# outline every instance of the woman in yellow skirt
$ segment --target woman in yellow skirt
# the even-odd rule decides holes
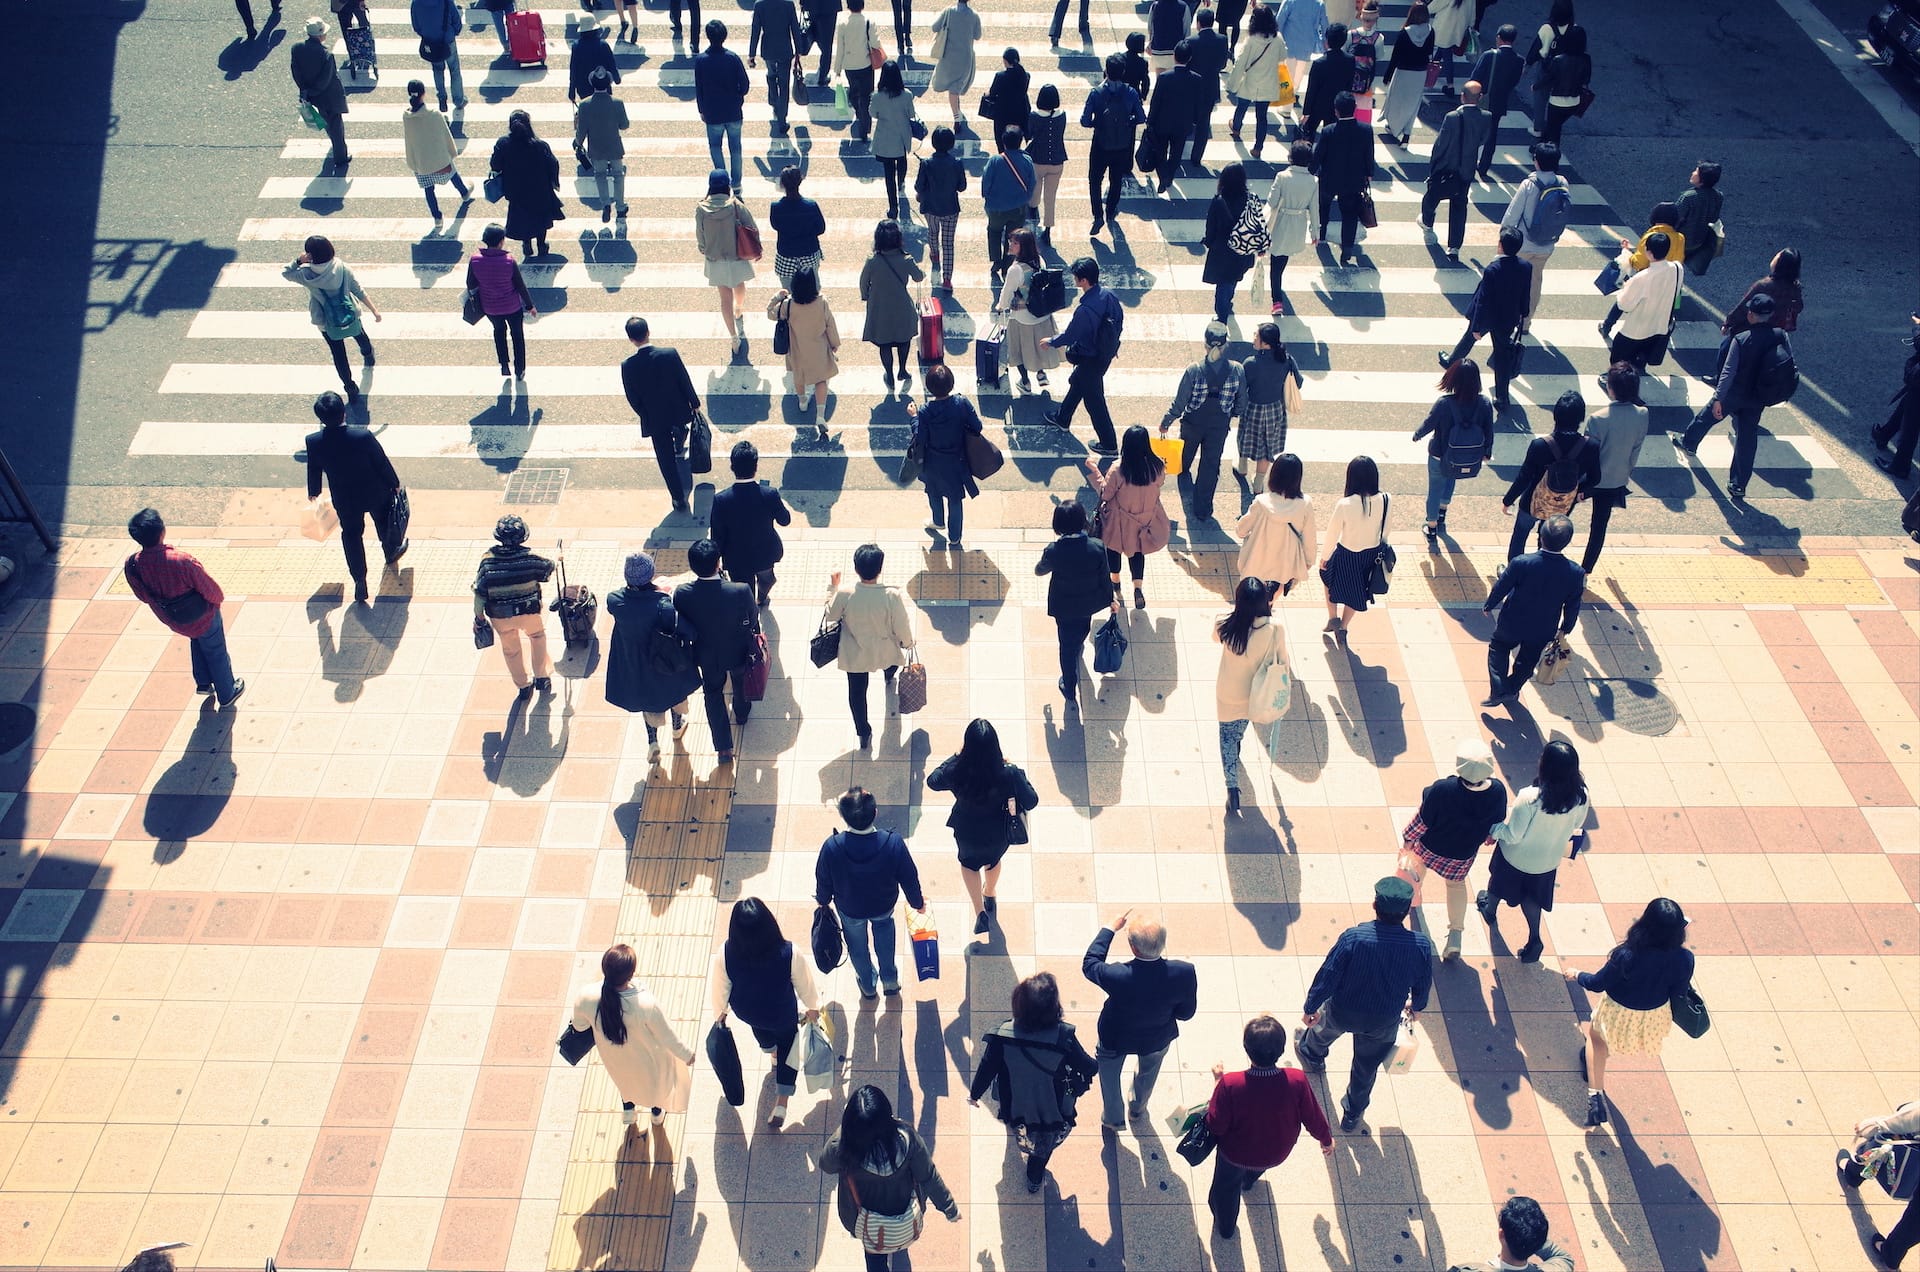
[[[1657,1054],[1673,1024],[1670,1004],[1675,994],[1691,985],[1695,957],[1684,945],[1687,921],[1677,901],[1656,897],[1630,927],[1625,939],[1612,951],[1604,967],[1597,974],[1564,969],[1566,981],[1601,995],[1586,1030],[1586,1042],[1580,1053],[1582,1074],[1589,1084],[1588,1126],[1600,1125],[1609,1119],[1603,1085],[1609,1054]]]

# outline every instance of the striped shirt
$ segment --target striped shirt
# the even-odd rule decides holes
[[[125,574],[130,587],[136,597],[148,605],[169,629],[189,639],[205,635],[212,627],[224,597],[222,590],[193,556],[166,544],[143,549],[127,559]],[[209,602],[207,612],[190,624],[178,625],[167,617],[158,602],[178,597],[196,591]]]
[[[1371,920],[1343,931],[1314,977],[1303,1010],[1312,1015],[1331,1000],[1339,1017],[1348,1019],[1380,1020],[1398,1016],[1404,1010],[1425,1011],[1432,982],[1432,945],[1428,937],[1399,923]]]

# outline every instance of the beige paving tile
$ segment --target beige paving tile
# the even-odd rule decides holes
[[[181,1241],[189,1243],[186,1249],[173,1251],[177,1266],[191,1268],[197,1266],[221,1198],[213,1193],[162,1192],[149,1194],[143,1199],[124,1247],[110,1265],[128,1263],[140,1251],[159,1244]]]
[[[40,1193],[8,1188],[0,1192],[0,1258],[8,1265],[37,1266],[43,1258],[71,1201],[71,1194],[66,1192]]]
[[[90,1155],[102,1132],[102,1126],[91,1124],[39,1121],[31,1127],[16,1152],[13,1163],[0,1187],[9,1192],[68,1192],[74,1189],[86,1167]]]
[[[165,1189],[219,1196],[235,1178],[235,1168],[248,1135],[248,1127],[235,1125],[184,1125],[176,1127],[160,1163],[159,1178]],[[245,1179],[236,1182],[247,1187]]]
[[[296,1202],[292,1195],[265,1195],[230,1192],[221,1198],[199,1254],[200,1265],[208,1267],[250,1267],[261,1255],[262,1250],[276,1250]]]
[[[400,1197],[376,1195],[370,1203],[353,1258],[355,1268],[403,1270],[429,1267],[445,1197]]]
[[[153,1187],[175,1131],[173,1126],[141,1125],[108,1125],[103,1130],[89,1157],[78,1184],[81,1193],[144,1193]]]

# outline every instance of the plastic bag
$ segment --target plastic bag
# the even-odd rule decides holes
[[[803,1027],[797,1045],[801,1051],[800,1067],[804,1076],[806,1089],[811,1092],[823,1091],[830,1083],[838,1065],[838,1058],[833,1042],[830,1022],[822,1017],[806,1023]]]
[[[300,531],[304,537],[317,542],[325,542],[339,526],[339,519],[330,498],[324,494],[316,500],[311,501],[303,511]]]
[[[1394,1049],[1389,1055],[1385,1068],[1388,1073],[1399,1074],[1409,1073],[1419,1052],[1419,1041],[1411,1019],[1403,1016],[1398,1032]]]

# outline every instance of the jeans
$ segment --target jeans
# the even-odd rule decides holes
[[[1195,517],[1201,520],[1211,520],[1220,467],[1228,432],[1228,421],[1224,418],[1190,425],[1183,423],[1180,432],[1185,445],[1182,449],[1182,462],[1179,476],[1185,478],[1192,474],[1192,504]]]
[[[767,93],[767,99],[774,122],[784,126],[787,122],[790,107],[792,59],[775,59],[765,58]]]
[[[1429,525],[1437,523],[1444,515],[1455,492],[1457,481],[1449,464],[1442,458],[1429,454],[1427,460],[1426,521]]]
[[[857,734],[864,738],[870,735],[871,731],[868,713],[868,697],[870,672],[847,672],[848,692],[850,711]],[[883,676],[888,686],[893,683],[897,668],[890,666],[884,669]]]
[[[1075,365],[1068,378],[1068,390],[1056,415],[1062,427],[1069,427],[1075,409],[1084,400],[1098,442],[1106,448],[1117,448],[1117,438],[1105,393],[1104,377],[1109,365],[1108,361],[1091,357]]]
[[[234,697],[235,681],[225,637],[223,618],[216,608],[211,626],[201,636],[189,638],[191,670],[196,687],[212,685],[218,701],[223,703]]]
[[[964,512],[964,498],[958,495],[942,496],[929,491],[927,495],[932,521],[936,528],[943,528],[948,543],[961,542],[963,534]]]
[[[897,949],[895,920],[892,913],[872,918],[854,918],[836,905],[845,940],[846,953],[854,971],[859,992],[864,996],[872,996],[876,989],[876,960],[878,965],[878,983],[890,992],[896,991],[900,984],[896,958]]]
[[[709,123],[705,125],[706,135],[712,168],[717,169],[728,168],[735,191],[743,187],[743,174],[741,148],[742,142],[742,121],[735,120],[723,123]],[[731,163],[723,163],[721,143],[724,136]]]
[[[1218,737],[1226,789],[1237,790],[1239,786],[1240,754],[1243,741],[1249,722],[1244,720],[1218,722]]]
[[[1623,502],[1626,494],[1625,487],[1591,490],[1588,502],[1590,517],[1589,531],[1582,559],[1582,569],[1589,573],[1593,571],[1602,552],[1611,515],[1617,504]]]
[[[489,619],[497,635],[502,655],[515,687],[524,688],[534,679],[551,678],[553,671],[543,613],[536,613]],[[532,656],[532,674],[529,678],[526,655],[530,648]]]
[[[1511,561],[1526,550],[1527,540],[1539,520],[1530,512],[1531,493],[1514,507],[1514,523],[1509,542],[1506,560]],[[1545,481],[1544,474],[1540,480]]]
[[[942,274],[942,281],[947,288],[951,289],[955,262],[954,251],[958,217],[958,213],[951,215],[927,216],[929,256],[931,266]]]
[[[693,484],[689,458],[680,454],[680,430],[657,427],[652,429],[650,438],[661,474],[671,500],[676,506],[687,503]]]
[[[747,721],[751,708],[744,691],[744,668],[718,669],[702,667],[701,672],[703,698],[711,736],[716,752],[731,753],[734,749],[732,725],[728,717],[725,692],[730,679],[735,703],[735,717],[741,725]]]
[[[1758,406],[1727,411],[1724,418],[1729,422],[1733,432],[1733,453],[1728,474],[1728,486],[1743,489],[1751,478],[1759,435],[1759,422],[1763,409]],[[1695,448],[1718,421],[1714,420],[1711,402],[1701,409],[1684,433],[1683,444],[1690,449]]]
[[[1357,1018],[1350,1020],[1339,1018],[1332,1002],[1322,1005],[1315,1024],[1302,1035],[1297,1051],[1301,1062],[1324,1065],[1332,1044],[1344,1033],[1353,1034],[1353,1060],[1344,1104],[1346,1113],[1355,1117],[1363,1114],[1369,1103],[1372,1089],[1382,1064],[1395,1045],[1400,1018],[1398,1014],[1375,1020]]]
[[[1467,180],[1444,177],[1437,182],[1430,176],[1421,201],[1420,220],[1430,224],[1435,218],[1439,203],[1444,199],[1448,204],[1446,245],[1449,251],[1458,252],[1464,241],[1469,188]]]
[[[609,186],[611,186],[611,203],[624,212],[627,203],[626,194],[626,166],[621,159],[600,159],[593,161],[593,171],[597,195],[603,206],[609,204]],[[738,125],[733,125],[733,139],[736,162],[734,177],[737,184],[739,178],[738,158],[740,133]],[[716,150],[714,166],[719,167]]]
[[[1318,191],[1319,237],[1323,240],[1327,237],[1327,225],[1331,208],[1337,199],[1341,226],[1341,259],[1343,263],[1354,254],[1359,226],[1360,202],[1359,192],[1334,192],[1322,182]]]
[[[1080,657],[1091,628],[1092,616],[1055,618],[1059,662],[1061,678],[1067,687],[1066,698],[1076,701]]]
[[[764,1049],[772,1048],[776,1091],[781,1096],[791,1096],[796,1088],[798,1072],[790,1063],[792,1050],[798,1035],[798,1022],[788,1025],[782,1030],[770,1030],[750,1025],[751,1031],[758,1045]]]
[[[511,6],[500,8],[491,9],[490,13],[503,53],[511,50],[506,29],[505,17]]]
[[[989,210],[986,215],[986,240],[993,282],[996,288],[1001,282],[1009,256],[1006,246],[1006,237],[1009,231],[1021,227],[1025,221],[1025,205],[1003,210]]]
[[[334,366],[343,385],[352,385],[353,379],[345,350],[345,339],[337,339],[322,335],[331,353]],[[371,360],[374,355],[372,342],[362,329],[351,337],[355,341],[364,360]]]
[[[1238,284],[1238,280],[1221,281],[1214,285],[1214,317],[1222,323],[1228,322],[1233,312],[1233,300]]]
[[[1524,641],[1502,638],[1496,634],[1489,642],[1488,665],[1491,696],[1500,697],[1513,696],[1531,678],[1542,654],[1551,637],[1535,641]]]
[[[902,188],[906,185],[906,156],[876,156],[880,164],[886,193],[889,218],[898,218],[902,204],[900,196]]]
[[[1090,201],[1095,221],[1112,221],[1116,219],[1124,180],[1132,172],[1132,152],[1128,149],[1104,149],[1097,146],[1090,148],[1088,174]],[[1104,200],[1104,207],[1100,188],[1104,176],[1107,184]]]
[[[1254,150],[1259,150],[1264,144],[1268,132],[1269,103],[1264,101],[1250,102],[1244,99],[1238,99],[1235,104],[1232,117],[1231,130],[1236,133],[1240,130],[1249,106],[1254,109],[1256,124],[1256,136]]]
[[[1097,1044],[1094,1055],[1097,1065],[1102,1104],[1102,1120],[1110,1126],[1124,1125],[1120,1084],[1123,1064],[1128,1053],[1114,1051]],[[1136,1072],[1129,1105],[1142,1110],[1152,1094],[1161,1067],[1167,1053],[1167,1047],[1156,1051],[1138,1054]]]
[[[436,221],[442,218],[434,186],[428,186],[422,190],[430,214]],[[451,182],[463,201],[471,199],[471,191],[456,171],[451,176]]]
[[[442,61],[430,63],[436,95],[444,102],[448,96],[448,81],[450,77],[452,99],[455,104],[462,104],[466,101],[463,78],[456,39],[450,42],[450,55]]]
[[[488,314],[488,319],[492,327],[495,352],[499,364],[504,371],[509,366],[509,335],[511,340],[512,369],[515,376],[524,377],[526,369],[526,357],[524,327],[524,310],[518,309],[511,313],[502,315]]]
[[[1133,553],[1127,559],[1130,575],[1136,583],[1143,580],[1144,575],[1145,553]],[[1117,551],[1109,550],[1107,554],[1110,575],[1116,575],[1120,573],[1122,557]]]
[[[1232,1162],[1222,1153],[1215,1151],[1216,1164],[1208,1194],[1208,1205],[1218,1227],[1230,1231],[1237,1223],[1241,1208],[1243,1192],[1260,1179],[1264,1171],[1244,1167]]]

